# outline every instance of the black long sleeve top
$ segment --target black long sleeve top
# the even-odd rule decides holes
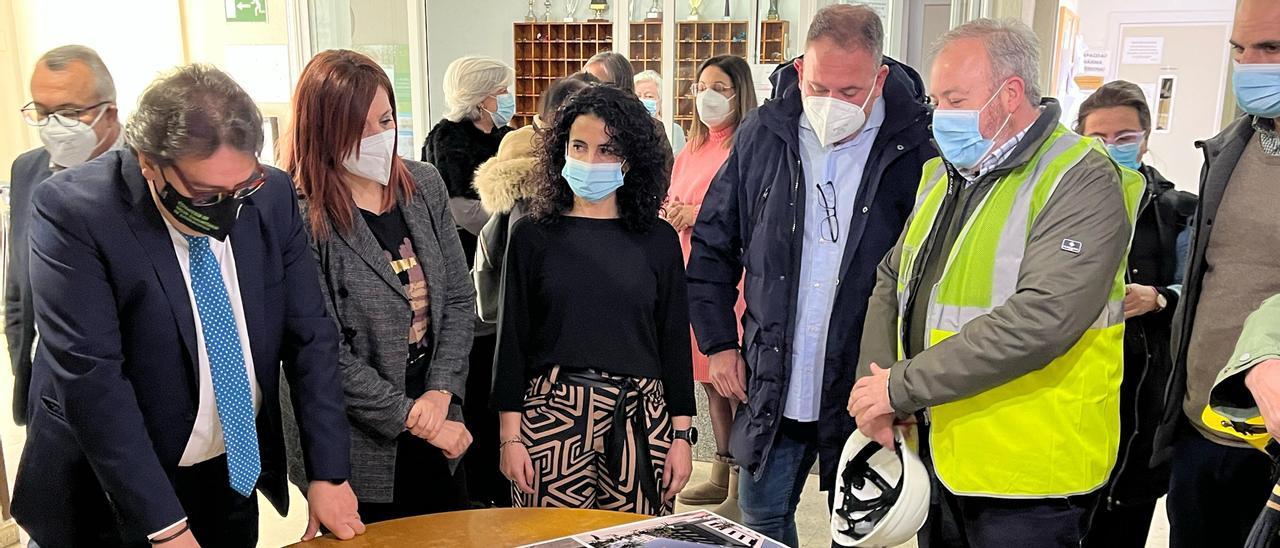
[[[522,218],[512,229],[505,266],[505,288],[495,360],[494,401],[500,411],[522,411],[527,381],[555,365],[572,369],[591,369],[621,375],[661,379],[669,413],[674,416],[690,416],[695,413],[686,285],[683,258],[676,231],[660,221],[644,232],[628,230],[621,220],[563,217],[551,224]]]

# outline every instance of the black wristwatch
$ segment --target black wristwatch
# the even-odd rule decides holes
[[[690,428],[683,430],[673,430],[673,440],[685,440],[691,446],[695,445],[698,439],[698,432],[696,428],[691,426]]]

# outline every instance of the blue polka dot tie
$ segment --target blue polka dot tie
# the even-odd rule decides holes
[[[219,264],[210,247],[208,237],[186,237],[189,244],[190,276],[209,362],[213,390],[225,444],[231,488],[246,497],[252,493],[261,471],[261,466],[251,391],[237,326]]]

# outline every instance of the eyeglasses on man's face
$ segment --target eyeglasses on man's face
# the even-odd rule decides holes
[[[184,174],[176,164],[168,166],[175,172],[191,194],[190,199],[192,205],[199,207],[205,207],[217,204],[228,198],[242,200],[250,196],[264,185],[268,177],[264,167],[260,164],[256,165],[253,174],[247,179],[238,184],[230,190],[218,190],[210,185],[193,181]],[[172,184],[167,181],[161,168],[160,174],[166,185],[172,188]]]
[[[96,110],[105,105],[111,105],[114,101],[104,101],[85,107],[67,107],[54,110],[50,110],[32,101],[25,105],[21,110],[25,122],[30,126],[39,127],[45,126],[52,120],[65,127],[73,127],[81,123],[89,123],[97,116],[90,116]]]

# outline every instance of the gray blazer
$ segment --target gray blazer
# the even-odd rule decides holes
[[[360,501],[392,502],[398,436],[406,430],[404,423],[413,402],[404,392],[408,351],[407,336],[413,316],[409,299],[362,215],[356,214],[350,235],[336,232],[328,241],[311,243],[320,270],[321,285],[331,317],[337,322],[340,334],[339,362],[352,434],[350,482]],[[439,172],[430,164],[404,160],[415,182],[415,193],[409,201],[399,201],[419,261],[427,278],[433,348],[426,383],[427,390],[447,390],[456,396],[447,418],[461,422],[475,311],[475,293],[453,219],[449,211],[447,191]],[[306,478],[301,454],[290,454],[290,477]]]

